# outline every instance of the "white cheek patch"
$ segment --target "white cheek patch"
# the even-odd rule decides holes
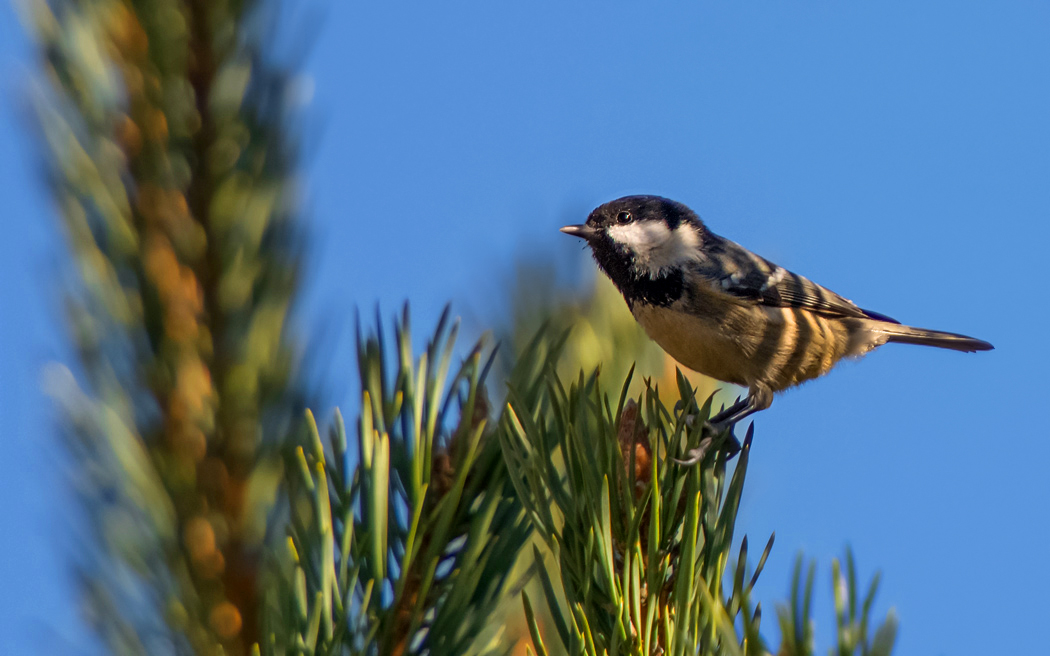
[[[646,254],[653,249],[659,247],[671,237],[671,232],[663,221],[640,221],[624,225],[615,225],[608,228],[607,233],[615,241],[628,247],[638,254]]]
[[[655,278],[666,271],[690,262],[702,259],[700,235],[692,225],[684,222],[672,232],[663,221],[641,221],[625,225],[615,225],[607,229],[607,233],[611,239],[629,249],[634,255],[634,268],[640,274]]]

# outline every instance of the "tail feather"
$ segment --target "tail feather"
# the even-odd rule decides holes
[[[898,343],[913,344],[943,348],[966,352],[972,352],[993,350],[993,345],[983,340],[959,334],[925,329],[898,324],[891,324],[881,322],[872,327],[872,331],[885,336],[885,341]]]

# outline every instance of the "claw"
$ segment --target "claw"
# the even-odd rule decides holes
[[[676,463],[683,466],[691,466],[696,464],[703,460],[709,449],[713,441],[711,437],[707,437],[702,439],[698,446],[688,451],[685,459],[681,459],[671,458]]]

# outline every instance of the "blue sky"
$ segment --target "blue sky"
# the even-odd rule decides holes
[[[898,654],[1028,653],[1041,644],[1050,604],[1048,430],[1046,246],[1050,230],[1050,4],[1033,2],[729,3],[531,3],[454,3],[420,8],[404,3],[330,3],[306,65],[314,100],[306,113],[310,269],[299,324],[309,340],[323,323],[381,303],[388,313],[408,298],[419,327],[431,325],[447,299],[480,326],[503,310],[512,261],[525,255],[556,263],[584,257],[576,243],[556,231],[606,200],[629,193],[659,193],[687,203],[716,231],[869,307],[913,324],[971,334],[991,341],[998,350],[974,356],[898,345],[779,397],[756,421],[756,441],[740,522],[756,551],[774,529],[778,540],[758,590],[773,637],[772,603],[784,597],[797,550],[819,560],[818,641],[826,649],[831,639],[830,562],[850,542],[864,578],[883,570],[878,610],[895,606],[901,620]],[[54,323],[52,273],[62,251],[20,104],[31,62],[10,6],[0,7],[0,179],[6,192],[0,255],[0,425],[8,428],[0,473],[0,577],[8,591],[0,602],[0,646],[64,652],[82,641],[64,555],[74,549],[62,528],[72,513],[38,380],[41,363],[67,353]],[[335,402],[349,406],[353,365],[348,332],[334,338],[330,370]]]

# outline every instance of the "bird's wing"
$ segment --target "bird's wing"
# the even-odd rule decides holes
[[[831,317],[846,317],[867,318],[896,323],[896,321],[884,315],[861,309],[851,301],[809,280],[754,254],[731,241],[719,239],[717,243],[708,242],[705,246],[705,258],[695,265],[695,272],[717,290],[741,300],[772,307],[795,307],[807,309]]]

